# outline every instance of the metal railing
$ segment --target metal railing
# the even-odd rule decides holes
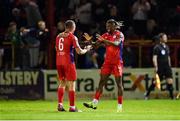
[[[154,45],[154,43],[150,40],[126,40],[124,44],[126,48],[127,47],[134,48],[131,50],[136,51],[137,60],[137,64],[136,64],[139,68],[144,66],[143,63],[144,62],[148,61],[143,58],[144,57],[144,53],[146,53],[148,51],[152,51],[152,49]],[[170,48],[170,52],[171,52],[170,54],[172,62],[172,66],[175,67],[176,67],[180,66],[180,40],[176,39],[178,40],[168,40],[168,41],[167,45],[168,44]],[[14,68],[15,66],[15,57],[16,59],[15,54],[15,48],[11,42],[3,42],[3,46],[0,48],[12,48],[12,62],[11,67]],[[151,61],[152,60],[150,56],[152,55],[147,55],[151,60],[150,59],[150,63]],[[48,61],[53,61],[49,59],[52,59],[50,58],[49,58]],[[6,55],[6,54],[7,53],[3,54]]]
[[[154,47],[155,43],[151,40],[126,40],[125,45],[125,47],[133,47],[137,48],[138,53],[137,57],[138,55],[138,67],[142,67],[142,65],[143,61],[147,61],[145,60],[143,60],[142,56],[144,56],[143,53],[147,51],[152,51],[150,52],[154,51],[151,49]],[[172,62],[172,66],[177,67],[180,65],[180,39],[175,39],[177,40],[168,40],[167,44],[170,48],[170,54]],[[150,59],[152,60],[151,57]],[[150,54],[149,56],[151,56]]]

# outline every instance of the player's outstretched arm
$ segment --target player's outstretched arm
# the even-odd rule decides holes
[[[100,41],[93,41],[93,36],[91,36],[87,33],[84,33],[83,36],[86,40],[84,41],[89,44],[90,43],[94,49],[96,49],[105,44]]]
[[[101,35],[97,34],[96,33],[96,38],[100,41],[105,43],[108,44],[116,46],[119,46],[121,41],[116,41],[112,42],[103,38]]]
[[[83,50],[80,46],[76,48],[75,47],[76,52],[81,55],[82,54],[84,54],[92,49],[92,46],[90,45],[87,46],[86,45],[84,49]]]
[[[77,39],[74,41],[76,41],[76,45],[77,45],[75,49],[78,54],[84,54],[92,49],[92,45],[88,45],[84,47],[84,49],[81,48]]]

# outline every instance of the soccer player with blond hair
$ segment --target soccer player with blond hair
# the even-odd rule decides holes
[[[65,91],[65,88],[67,85],[68,89],[68,93],[70,105],[69,110],[69,112],[82,112],[76,108],[78,107],[75,107],[75,80],[77,79],[77,75],[76,70],[74,59],[74,50],[73,52],[74,48],[78,54],[84,54],[92,48],[89,46],[88,46],[84,49],[82,49],[79,45],[77,37],[74,34],[75,28],[76,30],[76,25],[74,21],[72,20],[67,20],[65,23],[65,31],[56,36],[56,64],[59,80],[60,83],[58,89],[58,111],[63,112],[61,111],[66,111],[63,106],[63,99]]]

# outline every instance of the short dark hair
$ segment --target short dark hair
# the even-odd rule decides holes
[[[152,39],[152,41],[157,43],[161,40],[160,39],[159,35],[155,35]]]
[[[74,24],[76,23],[72,20],[67,20],[65,23],[65,28],[71,28],[73,25]]]
[[[160,33],[158,34],[159,38],[162,38],[164,34],[165,36],[166,34],[162,32],[163,33]]]

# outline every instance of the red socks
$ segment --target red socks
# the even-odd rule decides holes
[[[58,88],[58,103],[63,103],[64,90],[64,88]]]
[[[122,104],[123,100],[123,96],[118,96],[118,104]]]
[[[60,104],[61,103],[62,104],[63,103],[63,99],[65,90],[64,88],[58,88],[58,103]],[[69,91],[69,98],[70,106],[75,106],[75,91]]]
[[[62,103],[61,104],[63,103],[63,98],[65,90],[64,88],[58,88],[58,103]],[[75,91],[69,91],[69,96],[70,106],[75,106]]]
[[[94,98],[98,100],[99,100],[99,99],[101,95],[101,93],[97,91],[96,90],[95,97]]]
[[[70,106],[75,106],[75,91],[71,91],[73,90],[69,91],[69,96]]]

